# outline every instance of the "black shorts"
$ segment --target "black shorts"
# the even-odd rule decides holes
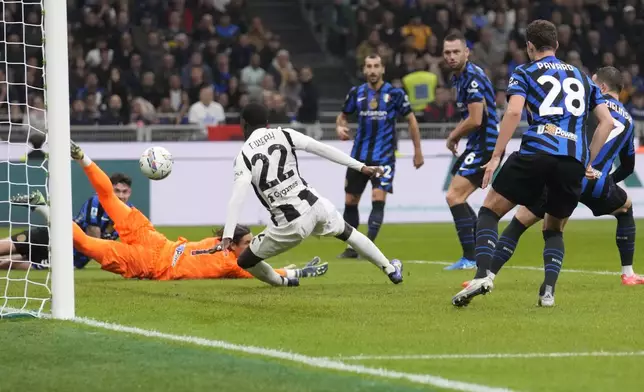
[[[348,168],[346,173],[345,182],[345,192],[354,195],[362,195],[368,182],[371,182],[372,189],[381,189],[388,193],[393,193],[393,181],[395,173],[395,164],[384,165],[374,164],[368,164],[368,166],[381,166],[385,173],[380,177],[376,178],[376,177],[371,178],[358,171]]]
[[[492,152],[484,151],[475,151],[467,148],[457,159],[452,166],[451,173],[454,176],[458,175],[468,179],[471,183],[477,187],[481,187],[485,171],[482,167],[484,165],[491,159]]]
[[[592,212],[594,216],[600,216],[611,215],[612,213],[625,205],[628,198],[626,191],[613,182],[612,178],[607,179],[606,190],[598,197],[593,196],[592,192],[593,184],[590,182],[580,196],[580,202],[589,208]],[[544,205],[546,198],[546,193],[545,191],[540,200],[537,204],[531,206],[527,206],[528,210],[538,217],[542,218],[546,215]]]
[[[37,263],[47,262],[49,257],[49,229],[45,227],[37,227],[30,230],[21,232],[10,237],[18,253],[26,260]]]
[[[537,205],[543,201],[543,208],[546,213],[560,219],[568,218],[577,206],[581,193],[585,169],[581,163],[572,157],[541,154],[520,154],[516,152],[509,157],[500,170],[492,185],[495,191],[516,205],[531,206]],[[546,190],[545,201],[541,199]]]

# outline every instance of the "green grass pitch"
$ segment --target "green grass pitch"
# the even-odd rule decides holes
[[[492,387],[520,391],[642,391],[640,370],[644,364],[644,287],[621,287],[619,275],[592,273],[599,271],[619,272],[619,259],[615,244],[614,220],[572,221],[565,232],[566,256],[557,291],[557,306],[551,310],[536,307],[537,291],[544,272],[510,267],[499,274],[493,293],[475,299],[467,309],[455,309],[450,302],[462,282],[472,276],[472,271],[442,271],[443,265],[425,262],[454,261],[461,253],[452,224],[411,225],[384,225],[377,243],[388,256],[405,260],[405,283],[395,286],[369,262],[335,260],[343,245],[332,239],[310,239],[299,247],[270,262],[277,267],[292,263],[302,264],[316,254],[331,263],[326,277],[302,280],[300,288],[272,288],[253,280],[235,281],[190,281],[168,282],[129,281],[98,269],[97,264],[76,273],[77,316],[148,330],[285,351],[317,358],[329,358],[346,364],[442,378],[477,385],[467,390],[485,391]],[[450,390],[406,380],[317,368],[297,362],[98,328],[71,322],[28,319],[0,320],[0,391],[358,391],[391,391]],[[538,227],[527,231],[510,266],[541,267],[542,238]],[[160,228],[171,239],[180,235],[194,240],[211,234],[210,228]],[[559,357],[495,357],[491,354],[527,354],[570,353]],[[636,256],[635,270],[644,271]],[[436,357],[459,354],[463,357]]]

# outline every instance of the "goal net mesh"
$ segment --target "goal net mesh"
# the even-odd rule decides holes
[[[38,316],[49,309],[51,295],[50,286],[50,273],[48,268],[49,250],[49,236],[47,220],[34,211],[34,206],[11,198],[20,195],[27,195],[39,190],[47,200],[48,178],[46,154],[38,147],[46,141],[47,134],[45,93],[44,42],[43,0],[1,0],[0,5],[0,229],[1,233],[0,248],[0,318],[22,315]]]

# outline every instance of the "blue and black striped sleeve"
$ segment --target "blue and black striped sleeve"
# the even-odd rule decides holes
[[[528,91],[528,82],[525,74],[521,68],[516,68],[513,72],[510,78],[508,83],[507,94],[508,99],[513,95],[518,95],[526,98]]]
[[[397,112],[399,116],[405,117],[409,115],[412,111],[408,97],[405,91],[401,89],[396,89],[393,96],[395,100],[395,107]]]
[[[605,98],[602,94],[600,88],[591,80],[589,80],[590,84],[590,98],[589,103],[590,107],[589,108],[590,110],[594,110],[597,105],[601,104],[606,103],[606,99]]]
[[[93,197],[89,199],[87,203],[88,205],[87,216],[86,221],[87,225],[96,226],[100,226],[101,222],[101,217],[102,213],[100,213],[101,208],[100,207],[99,201],[97,196],[93,196]]]
[[[351,114],[355,112],[357,108],[357,87],[352,87],[345,99],[345,101],[343,105],[342,112],[345,114]]]

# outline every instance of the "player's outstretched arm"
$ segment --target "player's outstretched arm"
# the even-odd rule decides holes
[[[312,138],[292,129],[283,129],[283,131],[289,135],[295,148],[299,150],[303,150],[352,169],[360,172],[365,165],[344,153],[336,148],[320,142]]]
[[[594,160],[605,143],[613,127],[613,118],[606,104],[602,103],[594,107],[593,112],[598,121],[598,124],[590,144],[590,158],[589,162],[593,162]]]
[[[243,155],[241,154],[236,158],[234,168],[234,180],[232,194],[228,203],[226,224],[225,224],[222,239],[222,246],[224,250],[228,249],[232,243],[232,240],[242,207],[245,200],[249,185],[251,184],[252,174],[245,164]]]

